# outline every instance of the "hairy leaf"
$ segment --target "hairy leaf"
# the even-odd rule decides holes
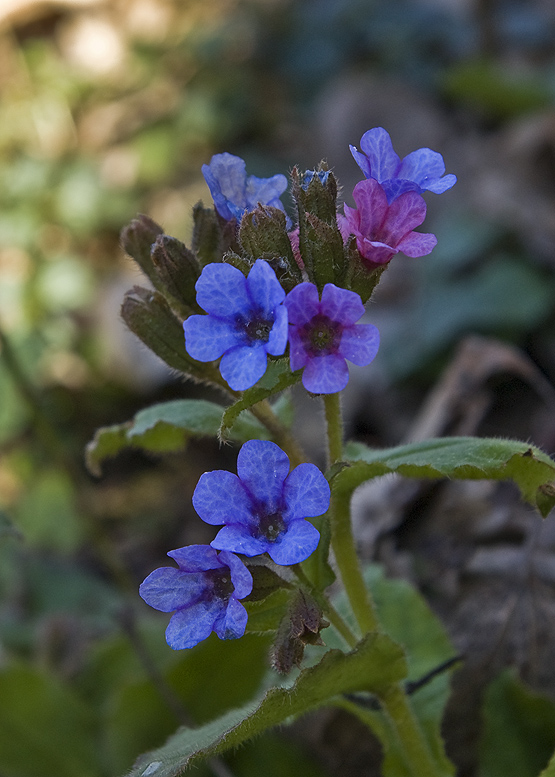
[[[95,475],[101,475],[101,465],[104,460],[115,455],[125,448],[133,447],[156,453],[170,452],[184,449],[190,437],[205,436],[217,436],[224,411],[223,406],[204,400],[174,400],[151,406],[137,413],[133,420],[119,425],[100,428],[86,448],[86,461],[88,469]],[[243,442],[251,438],[268,439],[270,432],[248,412],[234,426],[230,436],[235,440]]]
[[[345,450],[346,458],[353,463],[338,473],[333,482],[333,489],[341,497],[346,498],[363,482],[394,471],[406,477],[419,478],[439,478],[513,480],[518,486],[524,499],[537,508],[544,518],[555,504],[555,490],[552,485],[555,478],[555,461],[537,448],[526,443],[512,440],[464,437],[447,437],[428,440],[387,449],[371,449],[359,443],[350,443]]]
[[[316,666],[303,670],[292,688],[272,688],[254,710],[252,706],[232,711],[215,721],[196,729],[180,729],[163,747],[142,756],[128,777],[174,777],[182,773],[187,766],[202,758],[211,756],[236,746],[272,727],[281,724],[293,715],[298,715],[326,704],[337,695],[362,690],[378,692],[388,685],[402,679],[407,672],[402,650],[384,634],[370,634],[352,651],[347,654],[334,650],[328,651]]]

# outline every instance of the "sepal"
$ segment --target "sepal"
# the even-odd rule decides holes
[[[121,232],[120,236],[121,244],[126,253],[133,258],[156,288],[160,288],[160,283],[156,269],[154,266],[151,255],[151,249],[157,237],[163,233],[162,227],[149,217],[143,214],[139,214],[136,219],[133,219]]]
[[[193,221],[192,248],[199,260],[202,266],[215,262],[219,262],[225,250],[224,236],[221,222],[214,208],[204,208],[202,202],[198,202],[193,208]]]
[[[150,349],[170,367],[179,371],[196,380],[222,384],[219,374],[212,364],[200,363],[190,358],[185,349],[183,329],[182,324],[173,312],[164,297],[158,292],[136,286],[125,294],[121,310],[122,317],[129,328]]]
[[[301,270],[295,258],[290,238],[287,231],[286,216],[279,208],[267,206],[260,206],[249,212],[245,212],[241,221],[239,231],[239,240],[244,251],[254,259],[263,258],[271,265],[284,289],[288,291],[303,280]]]
[[[299,237],[299,252],[310,281],[314,282],[321,293],[325,283],[334,283],[343,287],[347,267],[342,236],[337,225],[336,203],[337,185],[333,174],[325,169],[325,164],[321,163],[317,171],[309,171],[302,176],[297,168],[292,170],[292,194],[297,206]],[[313,173],[308,182],[306,176]]]
[[[196,302],[196,295],[195,284],[201,272],[199,261],[193,252],[177,239],[168,235],[158,235],[151,249],[151,259],[160,280],[171,299],[170,304],[176,308],[176,312],[185,317],[192,312],[203,312]]]
[[[320,635],[321,630],[329,626],[329,622],[323,619],[321,609],[318,604],[308,592],[298,589],[291,598],[288,609],[278,628],[275,640],[271,650],[271,663],[273,668],[281,674],[288,674],[294,666],[300,666],[306,645],[324,645]]]

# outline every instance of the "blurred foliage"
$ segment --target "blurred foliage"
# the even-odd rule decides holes
[[[139,609],[135,587],[169,550],[192,536],[190,496],[199,473],[231,452],[191,441],[188,459],[178,452],[158,463],[140,451],[120,455],[97,484],[83,468],[84,448],[98,427],[125,423],[151,401],[168,402],[197,394],[177,382],[126,334],[117,316],[124,290],[141,279],[119,249],[119,229],[139,212],[148,213],[172,235],[189,241],[192,205],[208,195],[199,166],[218,150],[240,153],[258,176],[287,171],[303,137],[310,136],[309,115],[326,85],[339,74],[360,73],[396,78],[418,87],[459,124],[483,132],[519,117],[553,108],[555,89],[555,20],[541,4],[515,0],[464,7],[459,15],[446,4],[403,0],[120,0],[114,3],[21,2],[0,10],[0,692],[0,773],[14,777],[119,775],[145,749],[160,745],[177,724],[176,708],[200,723],[234,705],[247,702],[264,680],[266,641],[257,635],[222,645],[215,637],[186,655],[173,655],[162,640],[165,619],[151,620],[143,608],[129,617],[128,606]],[[522,342],[553,320],[553,269],[536,265],[530,251],[505,227],[476,214],[464,218],[438,217],[439,247],[420,267],[416,292],[382,329],[384,364],[393,378],[405,378],[436,363],[462,333],[479,330]],[[241,775],[319,774],[298,746],[275,734],[242,749],[229,760]],[[488,723],[485,753],[499,747],[494,718]]]

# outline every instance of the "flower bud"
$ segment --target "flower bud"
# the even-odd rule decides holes
[[[151,249],[151,258],[159,278],[168,294],[176,303],[176,311],[185,317],[192,311],[197,312],[201,310],[196,301],[196,295],[195,284],[200,274],[201,270],[197,257],[182,242],[175,238],[167,235],[158,235]]]

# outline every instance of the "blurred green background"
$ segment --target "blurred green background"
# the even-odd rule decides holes
[[[400,155],[425,145],[440,151],[460,182],[440,199],[430,195],[426,231],[436,231],[440,242],[432,256],[418,261],[399,258],[370,309],[383,336],[374,378],[356,371],[347,401],[352,430],[387,445],[402,437],[412,413],[465,334],[494,335],[521,347],[549,379],[555,376],[555,8],[542,0],[283,0],[1,0],[0,11],[0,770],[2,777],[121,775],[141,751],[160,743],[184,716],[199,723],[255,693],[265,671],[265,639],[252,637],[233,645],[211,640],[188,656],[170,654],[162,638],[165,621],[137,602],[136,586],[171,548],[211,538],[194,516],[189,498],[201,472],[223,462],[233,468],[234,452],[209,442],[191,443],[189,452],[156,460],[137,451],[121,454],[97,481],[85,471],[83,451],[97,427],[125,421],[150,402],[199,393],[176,378],[124,329],[118,314],[124,290],[145,280],[119,247],[119,230],[139,212],[150,214],[170,234],[188,241],[194,202],[211,202],[199,168],[214,153],[226,150],[246,158],[249,172],[262,177],[326,159],[341,181],[346,202],[360,174],[347,149],[371,126],[386,126]],[[271,737],[234,756],[237,775],[299,773],[308,746]],[[555,423],[544,423],[536,441],[555,451]],[[163,675],[174,696],[169,707],[158,679]],[[307,761],[302,774],[323,773]],[[516,431],[533,435],[524,423]]]

